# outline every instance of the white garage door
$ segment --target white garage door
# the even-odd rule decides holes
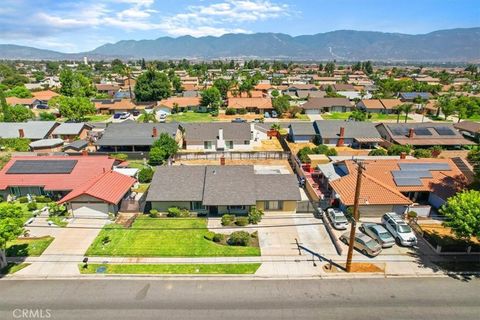
[[[104,203],[72,203],[73,214],[75,218],[108,218],[108,204]]]
[[[305,113],[308,114],[320,114],[320,111],[317,109],[309,109],[311,110],[306,110]]]

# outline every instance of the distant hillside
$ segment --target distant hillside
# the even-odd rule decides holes
[[[453,61],[463,62],[480,60],[480,28],[442,30],[420,35],[410,35],[406,34],[343,30],[311,35],[305,35],[293,37],[285,34],[273,33],[239,34],[228,34],[218,37],[204,37],[196,38],[189,36],[185,36],[177,38],[163,37],[153,40],[125,40],[112,44],[106,44],[86,53],[70,54],[63,54],[52,51],[9,45],[0,45],[0,58],[9,59],[72,59],[85,56],[92,57],[114,57],[156,59],[195,58],[202,59],[235,58],[285,59],[300,60],[328,60],[332,59],[353,61],[360,60],[387,61]]]

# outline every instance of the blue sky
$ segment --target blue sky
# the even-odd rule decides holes
[[[105,43],[133,39],[153,39],[163,36],[177,37],[182,35],[203,36],[207,35],[218,36],[227,33],[276,32],[293,35],[318,33],[342,29],[365,30],[417,34],[442,29],[461,27],[480,27],[480,0],[202,0],[192,1],[180,0],[2,0],[0,11],[0,43],[7,43],[31,46],[65,52],[74,52],[90,50]]]

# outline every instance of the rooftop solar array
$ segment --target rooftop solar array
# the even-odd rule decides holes
[[[427,135],[431,136],[432,134],[428,128],[424,127],[418,127],[414,129],[414,133],[419,136],[427,136]]]
[[[450,165],[447,163],[437,162],[439,163],[399,163],[399,166],[401,170],[410,171],[434,171],[447,170],[451,170]]]
[[[408,133],[408,129],[405,127],[398,127],[388,126],[391,132],[395,135],[407,135]]]
[[[71,173],[77,163],[77,160],[18,160],[5,172],[8,174],[67,174]]]
[[[435,127],[435,129],[439,135],[446,136],[450,136],[455,135],[455,133],[451,128],[447,127]]]
[[[412,170],[414,171],[399,170],[401,171],[392,171],[392,174],[394,178],[431,178],[433,177],[430,171]]]
[[[418,178],[404,178],[394,177],[394,180],[397,186],[421,186],[423,185],[422,181]]]

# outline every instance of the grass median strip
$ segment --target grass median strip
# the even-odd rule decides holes
[[[83,264],[79,264],[79,269],[82,274],[94,274],[98,273],[103,274],[254,274],[260,266],[260,263],[246,263],[242,264],[89,264],[85,269]]]
[[[18,264],[14,263],[8,263],[8,265],[0,270],[0,275],[4,275],[13,274],[18,271],[30,265],[30,263],[22,263]]]
[[[11,257],[36,256],[40,256],[51,243],[54,239],[54,237],[46,236],[45,237],[33,238],[23,238],[25,239],[20,238],[13,241],[7,243],[6,256]]]

